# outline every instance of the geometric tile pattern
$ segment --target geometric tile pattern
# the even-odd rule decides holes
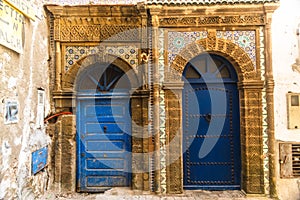
[[[175,59],[176,55],[180,54],[180,51],[188,45],[196,41],[205,38],[207,38],[207,31],[182,32],[174,31],[169,31],[168,34],[168,63],[173,63],[171,62]],[[216,34],[217,38],[228,40],[236,44],[244,50],[248,55],[253,62],[255,68],[256,66],[256,42],[255,37],[256,39],[255,31],[217,31]]]
[[[217,38],[228,40],[236,44],[244,50],[249,56],[253,62],[255,68],[256,66],[256,44],[255,40],[256,36],[255,35],[255,31],[217,31],[216,36],[217,34]]]
[[[262,117],[263,125],[262,123],[263,133],[263,152],[264,158],[263,163],[264,169],[264,185],[265,193],[268,194],[270,193],[269,174],[269,166],[268,147],[268,132],[267,134],[268,126],[267,119],[268,115],[267,110],[266,88],[264,86],[262,93]],[[259,47],[260,45],[259,54],[260,59],[261,75],[261,79],[265,81],[265,59],[264,52],[265,54],[264,39],[264,34],[263,29],[261,26],[259,33]]]
[[[164,90],[160,89],[159,100],[159,123],[160,143],[160,182],[161,192],[162,194],[166,194],[167,190],[167,170],[166,172],[167,167],[167,163],[166,140],[167,136],[166,135],[166,124],[165,103],[165,95]],[[164,29],[159,29],[159,38],[158,36],[159,43],[158,41],[159,56],[158,60],[159,64],[158,66],[159,70],[159,83],[161,86],[164,81],[165,68],[164,63]]]
[[[168,63],[172,63],[172,62],[179,53],[180,55],[180,52],[183,48],[192,43],[198,40],[202,39],[207,38],[207,31],[203,31],[187,32],[169,31],[168,34]]]
[[[69,70],[72,66],[75,63],[82,58],[88,55],[99,53],[99,46],[66,46],[65,55],[65,72]],[[119,57],[126,61],[134,68],[137,66],[138,62],[138,48],[135,46],[106,46],[104,51],[106,51],[103,53],[114,55]]]
[[[165,129],[166,123],[165,124],[166,119],[165,108],[165,95],[164,90],[160,90],[159,115],[160,115],[159,119],[159,123],[160,141],[160,166],[161,170],[160,175],[160,182],[161,192],[162,194],[166,194],[167,190],[167,170],[166,172],[167,167],[167,163],[166,158],[167,154],[166,149],[166,133]]]
[[[134,68],[138,65],[138,48],[135,46],[107,46],[106,49],[106,53],[113,55],[115,55],[126,61]]]

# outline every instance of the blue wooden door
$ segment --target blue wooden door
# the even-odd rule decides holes
[[[111,81],[117,81],[117,77],[102,77],[106,74],[102,73],[101,81],[97,81],[97,74],[92,70],[85,74],[85,80],[83,80],[82,86],[77,98],[77,186],[77,190],[83,192],[100,192],[108,189],[112,187],[119,187],[130,186],[131,180],[131,132],[130,101],[128,93],[123,89],[117,90],[111,86],[116,85]],[[85,84],[89,81],[96,84],[97,90],[89,90]],[[107,75],[117,74],[119,73],[107,73]]]
[[[240,165],[241,161],[240,154],[239,110],[239,100],[237,86],[236,82],[237,78],[234,69],[228,61],[217,55],[200,55],[189,62],[185,69],[184,74],[186,82],[183,94],[183,148],[184,152],[183,157],[184,165],[184,189],[210,189],[214,190],[235,189],[240,189],[240,180],[241,172]]]

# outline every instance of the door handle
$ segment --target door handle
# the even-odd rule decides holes
[[[105,134],[107,131],[107,126],[103,126],[103,130]]]
[[[210,123],[212,118],[212,117],[211,113],[207,113],[204,117],[208,123]]]

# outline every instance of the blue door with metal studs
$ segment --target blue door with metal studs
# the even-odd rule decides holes
[[[113,187],[123,187],[130,186],[131,180],[131,143],[130,102],[128,91],[129,81],[125,76],[123,71],[113,65],[105,67],[98,63],[82,74],[78,83],[77,106],[77,190],[81,192],[100,192]]]
[[[185,84],[183,95],[183,147],[184,189],[204,189],[213,190],[240,189],[241,173],[240,139],[239,120],[239,99],[237,85],[237,75],[232,65],[227,60],[220,56],[212,54],[202,54],[192,59],[187,65],[183,73]]]

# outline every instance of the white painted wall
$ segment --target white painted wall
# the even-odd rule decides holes
[[[296,34],[300,24],[300,0],[280,0],[280,7],[275,12],[273,16],[272,30],[273,42],[272,40],[273,50],[273,66],[275,85],[275,90],[274,94],[275,98],[275,136],[277,140],[290,141],[300,141],[300,128],[292,130],[287,128],[287,110],[286,93],[291,92],[300,93],[300,72],[293,71],[292,66],[300,56],[299,43],[300,38]],[[299,114],[299,121],[300,119],[300,112]]]
[[[297,33],[297,31],[300,27],[300,0],[280,0],[280,7],[275,12],[273,16],[272,30],[273,60],[273,68],[275,84],[274,98],[275,116],[275,137],[277,141],[276,148],[277,152],[276,156],[277,170],[277,185],[278,195],[281,200],[300,200],[300,178],[291,178],[293,179],[280,178],[279,152],[278,143],[283,141],[292,142],[300,142],[300,129],[288,129],[287,110],[287,99],[286,94],[289,92],[300,93],[300,67],[298,71],[293,69],[292,65],[296,63],[296,58],[300,59],[300,37]],[[298,118],[300,121],[300,111]]]

